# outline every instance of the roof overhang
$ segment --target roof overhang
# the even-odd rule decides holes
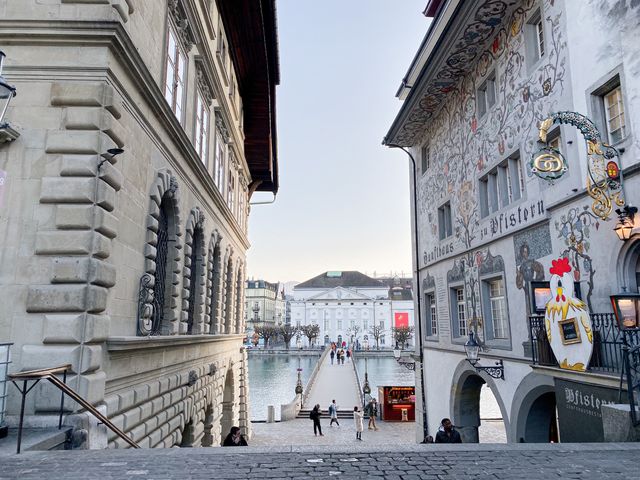
[[[243,101],[244,117],[245,155],[253,182],[252,191],[264,191],[276,193],[279,187],[278,174],[276,114],[276,87],[280,82],[277,24],[275,0],[218,0],[217,4],[228,39],[230,53],[235,69],[238,82],[238,89]]]
[[[423,13],[435,15],[397,94],[404,101],[401,108],[383,141],[383,145],[392,146],[411,147],[419,142],[428,124],[438,113],[449,95],[454,95],[458,87],[460,79],[469,74],[482,54],[510,16],[516,7],[515,2],[488,0],[446,0],[438,1],[432,0]]]

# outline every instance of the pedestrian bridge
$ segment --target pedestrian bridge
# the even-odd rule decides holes
[[[330,354],[325,354],[323,359],[299,417],[308,417],[308,413],[316,404],[320,404],[322,410],[326,415],[329,404],[335,399],[338,406],[339,416],[353,418],[353,406],[362,407],[361,395],[352,359],[345,360],[345,364],[331,363]]]

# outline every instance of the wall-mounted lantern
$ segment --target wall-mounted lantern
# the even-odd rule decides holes
[[[394,357],[398,364],[399,364],[407,368],[407,369],[415,371],[415,361],[408,361],[402,357],[400,349],[396,348],[395,350],[394,348]]]
[[[632,231],[634,227],[634,217],[638,210],[637,207],[626,205],[623,208],[615,210],[618,215],[618,221],[614,229],[615,233],[621,241],[625,241],[629,239]]]
[[[502,360],[498,360],[495,366],[486,367],[478,365],[480,347],[475,338],[473,332],[470,332],[468,341],[466,342],[464,346],[468,362],[473,366],[476,371],[483,371],[493,378],[504,380],[504,366]]]
[[[632,330],[640,328],[640,294],[628,293],[624,293],[610,296],[615,316],[620,330]]]

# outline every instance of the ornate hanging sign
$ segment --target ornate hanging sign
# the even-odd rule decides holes
[[[600,134],[594,123],[587,117],[576,112],[558,112],[552,114],[540,124],[539,133],[539,142],[546,144],[532,156],[530,166],[532,173],[545,180],[552,181],[561,177],[568,169],[568,165],[562,153],[547,144],[547,136],[549,129],[556,123],[572,125],[579,129],[586,141],[587,146],[588,164],[587,192],[593,198],[592,211],[603,220],[607,220],[614,207],[623,207],[625,203],[622,185],[622,176],[620,171],[618,151],[613,147],[602,142]]]

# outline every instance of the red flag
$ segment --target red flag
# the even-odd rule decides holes
[[[408,313],[406,312],[395,312],[395,316],[394,320],[395,326],[396,328],[403,327],[408,327],[409,319]]]

